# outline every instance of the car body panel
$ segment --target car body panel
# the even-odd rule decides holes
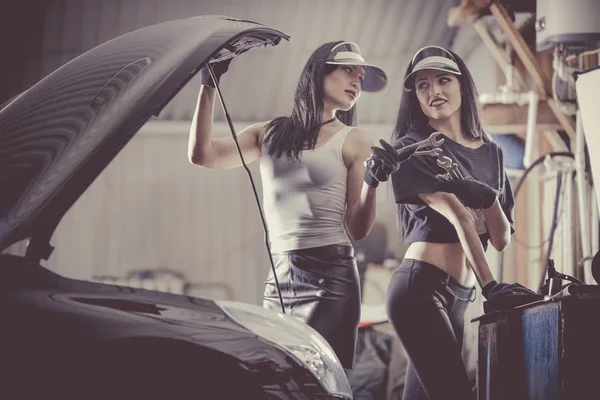
[[[40,262],[51,254],[50,238],[63,215],[149,118],[157,114],[204,64],[234,57],[255,48],[276,44],[287,35],[256,23],[218,16],[170,21],[140,29],[101,44],[62,66],[0,109],[0,251],[23,239],[29,240],[26,256],[0,254],[0,368],[3,372],[0,398],[175,398],[334,399],[299,358],[280,344],[269,341],[230,318],[218,304],[210,300],[66,278],[49,271]],[[286,323],[281,321],[281,330],[285,332]]]

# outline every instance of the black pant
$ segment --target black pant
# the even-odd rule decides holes
[[[464,287],[440,269],[423,261],[405,259],[394,274],[388,287],[387,298],[387,309],[388,317],[405,348],[410,360],[405,382],[403,400],[468,400],[475,398],[461,356],[464,316],[468,304],[474,295],[475,287]]]
[[[295,250],[273,254],[273,259],[286,313],[303,321],[312,327],[326,339],[338,357],[344,368],[349,369],[353,367],[358,328],[360,317],[360,290],[357,266],[352,247],[341,245],[329,245],[320,247]],[[281,312],[281,306],[272,270],[267,277],[262,305],[266,308]]]

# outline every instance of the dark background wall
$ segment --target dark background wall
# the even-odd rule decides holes
[[[0,10],[0,105],[30,86],[40,78],[39,65],[39,59],[41,52],[45,10],[46,5],[44,0],[22,0],[14,2],[8,6],[3,6]]]

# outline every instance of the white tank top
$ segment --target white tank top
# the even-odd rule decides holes
[[[272,253],[336,244],[349,241],[344,224],[345,218],[348,171],[342,157],[342,146],[352,127],[344,127],[339,131],[324,145],[313,150],[305,150],[300,152],[300,161],[292,162],[285,155],[275,158],[267,154],[267,147],[263,144],[260,168],[263,187],[263,203]]]

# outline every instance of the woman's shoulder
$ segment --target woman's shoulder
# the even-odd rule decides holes
[[[488,139],[483,141],[483,145],[487,147],[493,151],[499,158],[503,158],[504,154],[504,151],[502,147],[492,138],[487,137],[489,138],[486,138]]]
[[[367,142],[372,141],[371,135],[361,128],[357,126],[354,126],[342,124],[342,125],[338,132],[345,132],[348,134],[348,138],[350,138],[353,140],[361,142]]]
[[[247,127],[246,129],[251,131],[252,134],[256,135],[257,141],[259,148],[262,147],[265,138],[268,132],[269,127],[272,122],[272,120],[268,121],[264,121],[255,123]]]
[[[372,135],[359,127],[355,126],[344,126],[338,130],[338,134],[342,133],[343,147],[344,152],[350,151],[352,155],[363,155],[366,153],[370,153],[370,147],[375,144]]]

